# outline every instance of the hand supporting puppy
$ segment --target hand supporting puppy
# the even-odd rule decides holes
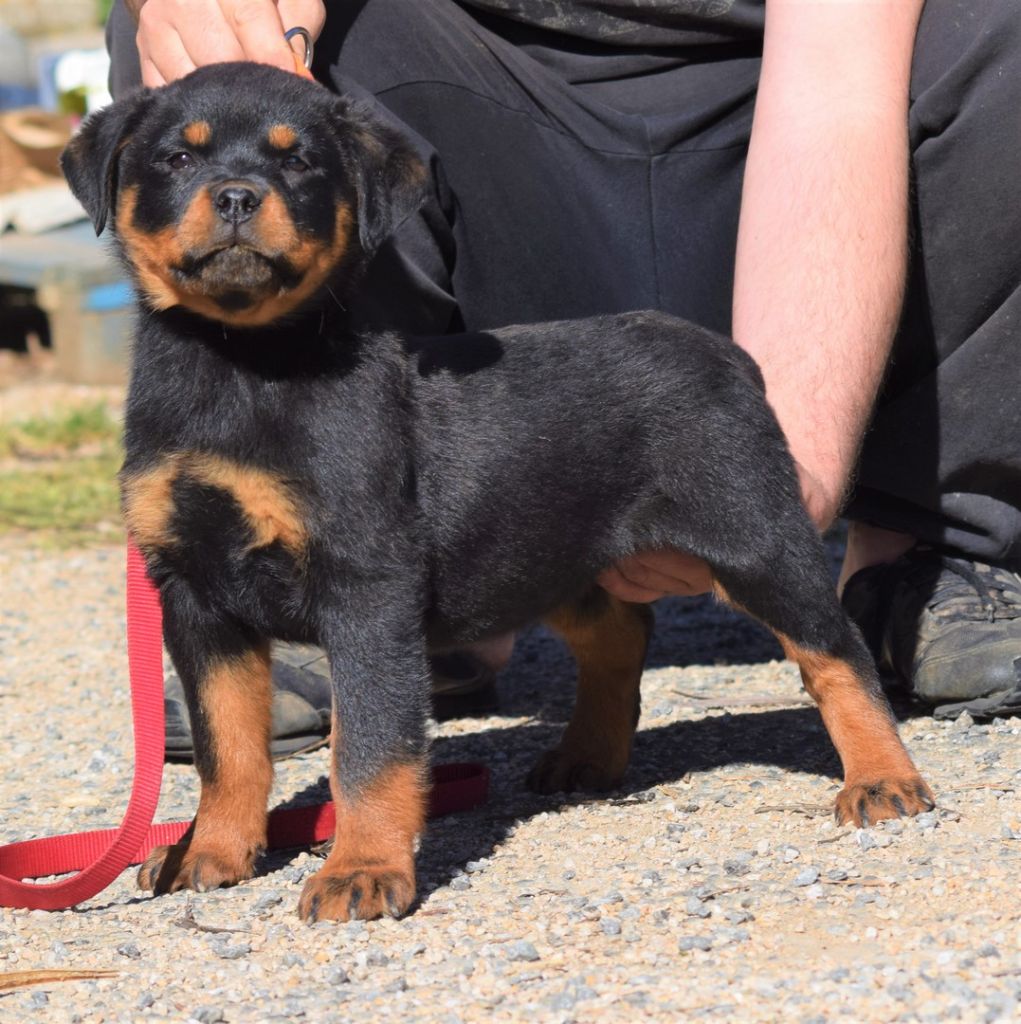
[[[615,564],[600,575],[598,581],[603,588],[616,598],[630,602],[651,602],[667,596],[695,596],[712,590],[713,576],[707,563],[694,555],[679,550],[642,551]],[[801,485],[802,500],[812,520],[820,530],[827,528],[839,512],[839,502],[830,497],[830,492],[842,493],[840,483],[827,489],[812,472],[796,461],[796,467]]]
[[[323,0],[124,0],[138,25],[137,43],[144,86],[157,87],[184,76],[200,66],[227,61],[248,60],[276,66],[288,71],[295,71],[295,54],[303,55],[301,39],[284,42],[283,32],[296,26],[306,27],[314,41],[322,30],[326,14]]]

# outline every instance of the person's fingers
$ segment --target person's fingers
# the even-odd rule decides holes
[[[243,50],[224,18],[216,0],[148,0],[139,12],[137,43],[145,84],[155,86],[183,77],[199,66],[220,61],[243,59]]]
[[[246,55],[243,46],[227,21],[219,7],[213,4],[208,12],[204,11],[201,25],[180,29],[181,39],[189,57],[196,66],[203,66],[214,63],[246,60]]]
[[[313,40],[317,39],[321,32],[326,19],[326,8],[322,0],[279,0],[278,5],[279,16],[285,31],[297,27],[303,27],[309,32]],[[304,53],[302,40],[296,38],[291,41],[292,48],[302,56]]]
[[[196,66],[189,56],[180,36],[168,26],[164,26],[161,31],[154,31],[152,23],[145,28],[140,24],[137,41],[143,84],[152,87],[157,87],[189,74]],[[143,17],[149,4],[142,11]]]
[[[596,581],[609,593],[620,600],[635,603],[649,603],[667,595],[663,591],[652,590],[635,584],[622,574],[617,567],[611,567],[600,574]]]
[[[614,568],[618,577],[610,577],[609,590],[617,596],[634,600],[651,600],[668,594],[690,596],[704,593],[712,588],[713,578],[708,565],[701,559],[682,551],[672,550],[642,552],[618,562]],[[641,597],[629,598],[624,596],[624,589],[629,589],[631,593],[645,595]]]
[[[142,83],[145,87],[157,88],[167,84],[166,80],[151,59],[140,56],[140,63]]]
[[[281,14],[273,0],[220,0],[220,6],[226,21],[241,47],[245,59],[278,67],[292,73],[295,69],[294,52],[284,38],[285,28],[281,19]]]

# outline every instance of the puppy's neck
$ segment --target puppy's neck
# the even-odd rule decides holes
[[[348,311],[338,302],[329,300],[290,315],[270,325],[257,327],[238,327],[218,322],[179,306],[157,311],[142,309],[142,322],[151,329],[141,331],[139,343],[148,346],[201,347],[206,357],[267,379],[341,375],[356,365],[362,355],[363,339],[352,329]]]

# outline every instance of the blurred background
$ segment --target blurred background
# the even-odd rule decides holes
[[[104,238],[99,240],[59,174],[58,156],[83,116],[109,101],[103,27],[111,0],[0,0],[0,536],[30,534],[32,540],[63,545],[115,539],[119,532],[115,476],[120,456],[120,426],[131,324],[132,293]]]

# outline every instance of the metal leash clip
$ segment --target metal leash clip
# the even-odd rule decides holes
[[[304,41],[304,67],[310,71],[313,61],[314,43],[310,33],[305,27],[297,26],[286,31],[283,38],[289,43],[292,38],[298,36]]]

